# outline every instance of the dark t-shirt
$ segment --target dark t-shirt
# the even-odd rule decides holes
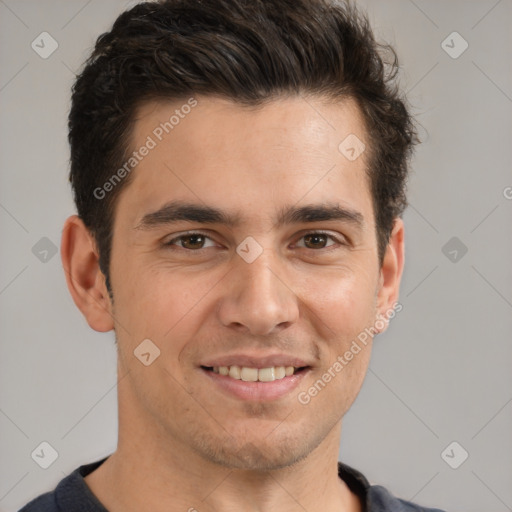
[[[99,461],[81,466],[61,481],[53,492],[46,493],[36,498],[22,508],[19,512],[108,512],[91,491],[85,482],[84,477],[95,470],[105,461],[107,457]],[[358,471],[340,462],[338,466],[339,476],[360,499],[363,504],[363,512],[444,512],[438,509],[425,508],[407,501],[393,497],[383,486],[370,485],[366,478]]]

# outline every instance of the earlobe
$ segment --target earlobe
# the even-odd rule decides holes
[[[390,317],[394,316],[394,309],[399,297],[399,288],[404,266],[404,254],[405,250],[404,237],[404,225],[402,219],[397,217],[395,220],[380,270],[380,277],[379,288],[377,298],[377,316],[381,319],[380,324],[384,324],[384,329],[379,329],[381,333],[386,330]]]
[[[61,257],[68,288],[75,303],[86,319],[90,327],[97,331],[104,332],[111,331],[114,327],[112,315],[112,307],[104,276],[100,269],[98,255],[94,238],[81,219],[74,215],[67,219],[63,229],[61,243]]]

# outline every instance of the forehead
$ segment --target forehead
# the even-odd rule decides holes
[[[358,158],[345,150],[368,148],[368,141],[361,113],[355,102],[349,99],[334,103],[318,97],[291,97],[278,99],[257,107],[246,107],[228,100],[209,96],[195,96],[172,102],[152,101],[144,104],[137,110],[131,140],[132,150],[145,154],[134,168],[131,182],[121,196],[120,203],[129,203],[133,222],[145,210],[160,206],[173,199],[201,202],[214,206],[229,205],[233,211],[251,210],[265,214],[278,207],[278,203],[294,204],[300,202],[340,202],[359,209],[372,209],[366,169],[368,150],[364,150]],[[354,141],[360,141],[360,146],[354,146]],[[145,146],[151,149],[141,151]]]

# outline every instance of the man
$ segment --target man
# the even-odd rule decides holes
[[[343,418],[360,390],[369,362],[373,335],[384,330],[397,309],[404,258],[403,214],[408,161],[417,138],[412,119],[392,81],[397,69],[396,57],[385,65],[366,18],[350,5],[319,0],[170,0],[141,4],[119,16],[110,32],[102,35],[75,84],[70,115],[71,179],[79,216],[69,217],[62,232],[61,254],[70,293],[91,327],[100,332],[115,331],[118,354],[119,435],[117,451],[105,459],[81,467],[60,482],[56,490],[32,501],[22,511],[272,511],[410,511],[426,509],[399,499],[337,460]]]

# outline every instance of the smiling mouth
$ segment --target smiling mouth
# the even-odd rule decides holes
[[[308,369],[308,366],[300,367],[286,366],[288,367],[282,366],[262,368],[243,367],[235,365],[230,366],[219,366],[214,367],[200,366],[205,370],[236,380],[241,380],[247,382],[271,382],[298,374]]]

